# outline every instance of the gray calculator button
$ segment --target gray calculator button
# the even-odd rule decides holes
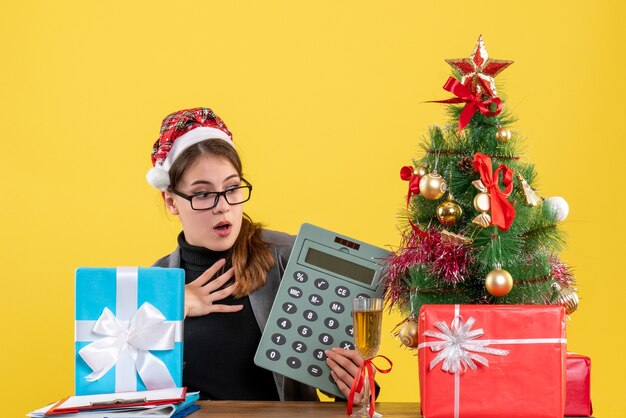
[[[351,342],[347,341],[343,341],[340,345],[340,347],[345,349],[348,350],[354,350],[355,348],[354,344]]]
[[[313,294],[309,296],[309,301],[312,305],[316,306],[320,306],[323,302],[323,298],[320,296],[316,294]]]
[[[282,305],[282,307],[284,312],[289,314],[297,312],[297,307],[293,303],[287,302]]]
[[[317,313],[311,310],[306,310],[303,314],[303,316],[306,320],[311,321],[316,321],[318,317]]]
[[[280,354],[277,350],[273,349],[270,349],[266,351],[266,357],[269,359],[273,361],[276,361],[280,359]]]
[[[309,374],[315,377],[318,377],[322,375],[322,371],[321,367],[314,365],[312,365],[308,367],[307,370]]]
[[[288,329],[291,327],[291,323],[288,319],[284,318],[279,318],[277,322],[278,327],[282,329]]]
[[[329,317],[324,320],[324,323],[328,329],[334,329],[338,328],[339,324],[339,322],[334,318]]]
[[[331,311],[335,313],[341,313],[343,312],[345,308],[344,307],[341,303],[337,302],[331,302],[329,306]]]
[[[303,325],[298,328],[298,334],[302,335],[300,336],[308,337],[312,335],[312,329],[308,327]]]
[[[296,298],[300,298],[302,295],[302,290],[296,287],[290,287],[288,290],[288,294],[293,297]]]
[[[286,341],[286,340],[285,336],[279,333],[276,333],[271,336],[271,339],[275,344],[279,345],[283,345]]]
[[[347,287],[343,286],[338,286],[335,290],[336,295],[337,295],[344,298],[349,296],[350,295],[350,291]]]
[[[314,349],[313,356],[314,358],[321,361],[325,361],[327,356],[326,355],[323,349],[316,349],[315,351]]]
[[[321,290],[326,290],[329,286],[329,284],[327,280],[321,278],[317,278],[314,283],[315,287]]]
[[[332,336],[330,334],[322,333],[319,337],[319,341],[323,344],[327,345],[331,345],[333,342],[334,341]]]
[[[308,279],[308,278],[307,274],[301,271],[296,271],[293,275],[294,280],[295,280],[300,283],[303,283],[307,281]]]
[[[351,337],[353,337],[353,327],[352,325],[348,325],[345,329],[346,334],[350,336]]]
[[[297,369],[301,367],[301,362],[298,358],[294,357],[289,357],[286,361],[288,366],[294,369]]]
[[[307,347],[303,342],[297,341],[292,344],[292,346],[293,350],[299,353],[303,353],[306,352],[307,348]]]

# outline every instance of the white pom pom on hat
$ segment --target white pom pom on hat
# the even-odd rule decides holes
[[[159,138],[154,145],[152,153],[152,161],[154,166],[148,171],[146,178],[149,184],[161,191],[165,191],[169,185],[169,170],[176,159],[186,148],[199,142],[210,139],[220,139],[225,141],[233,147],[232,135],[222,120],[208,108],[196,108],[178,111],[167,116],[163,121]]]
[[[151,168],[146,175],[146,178],[149,184],[154,187],[161,191],[166,191],[170,183],[169,172],[159,166]]]

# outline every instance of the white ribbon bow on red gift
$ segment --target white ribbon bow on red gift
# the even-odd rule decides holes
[[[471,329],[476,319],[470,317],[465,323],[460,316],[455,316],[449,328],[445,321],[438,322],[433,325],[442,332],[429,331],[425,331],[423,335],[437,338],[443,342],[433,342],[425,343],[430,347],[432,351],[440,353],[429,363],[431,371],[438,363],[443,361],[441,368],[442,370],[450,373],[465,372],[468,367],[473,370],[478,369],[475,361],[488,367],[489,365],[488,359],[476,353],[483,353],[501,356],[505,356],[509,354],[508,350],[489,348],[489,340],[475,340],[484,334],[483,328],[472,330]]]
[[[152,354],[149,350],[172,350],[175,342],[175,324],[171,322],[166,322],[166,318],[159,310],[146,301],[135,313],[127,325],[121,324],[110,310],[106,306],[93,327],[93,333],[105,336],[80,349],[79,354],[93,371],[85,379],[91,382],[99,379],[115,366],[126,351],[130,356],[141,379],[148,390],[177,387],[164,362]]]

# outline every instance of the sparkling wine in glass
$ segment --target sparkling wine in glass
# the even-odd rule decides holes
[[[353,321],[354,343],[356,349],[364,359],[370,359],[376,355],[380,345],[382,326],[383,299],[379,298],[370,298],[358,297],[353,300]],[[351,414],[352,417],[369,417],[369,406],[370,394],[369,383],[367,376],[364,380],[363,393],[361,404],[361,408],[357,411]],[[381,418],[382,414],[374,412],[373,417]]]

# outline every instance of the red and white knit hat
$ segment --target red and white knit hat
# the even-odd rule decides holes
[[[162,123],[159,137],[153,147],[151,156],[153,167],[148,172],[146,177],[149,184],[162,191],[166,190],[169,185],[169,171],[174,161],[187,147],[207,139],[222,139],[234,147],[231,133],[223,121],[209,108],[193,108],[175,112],[165,117]]]

